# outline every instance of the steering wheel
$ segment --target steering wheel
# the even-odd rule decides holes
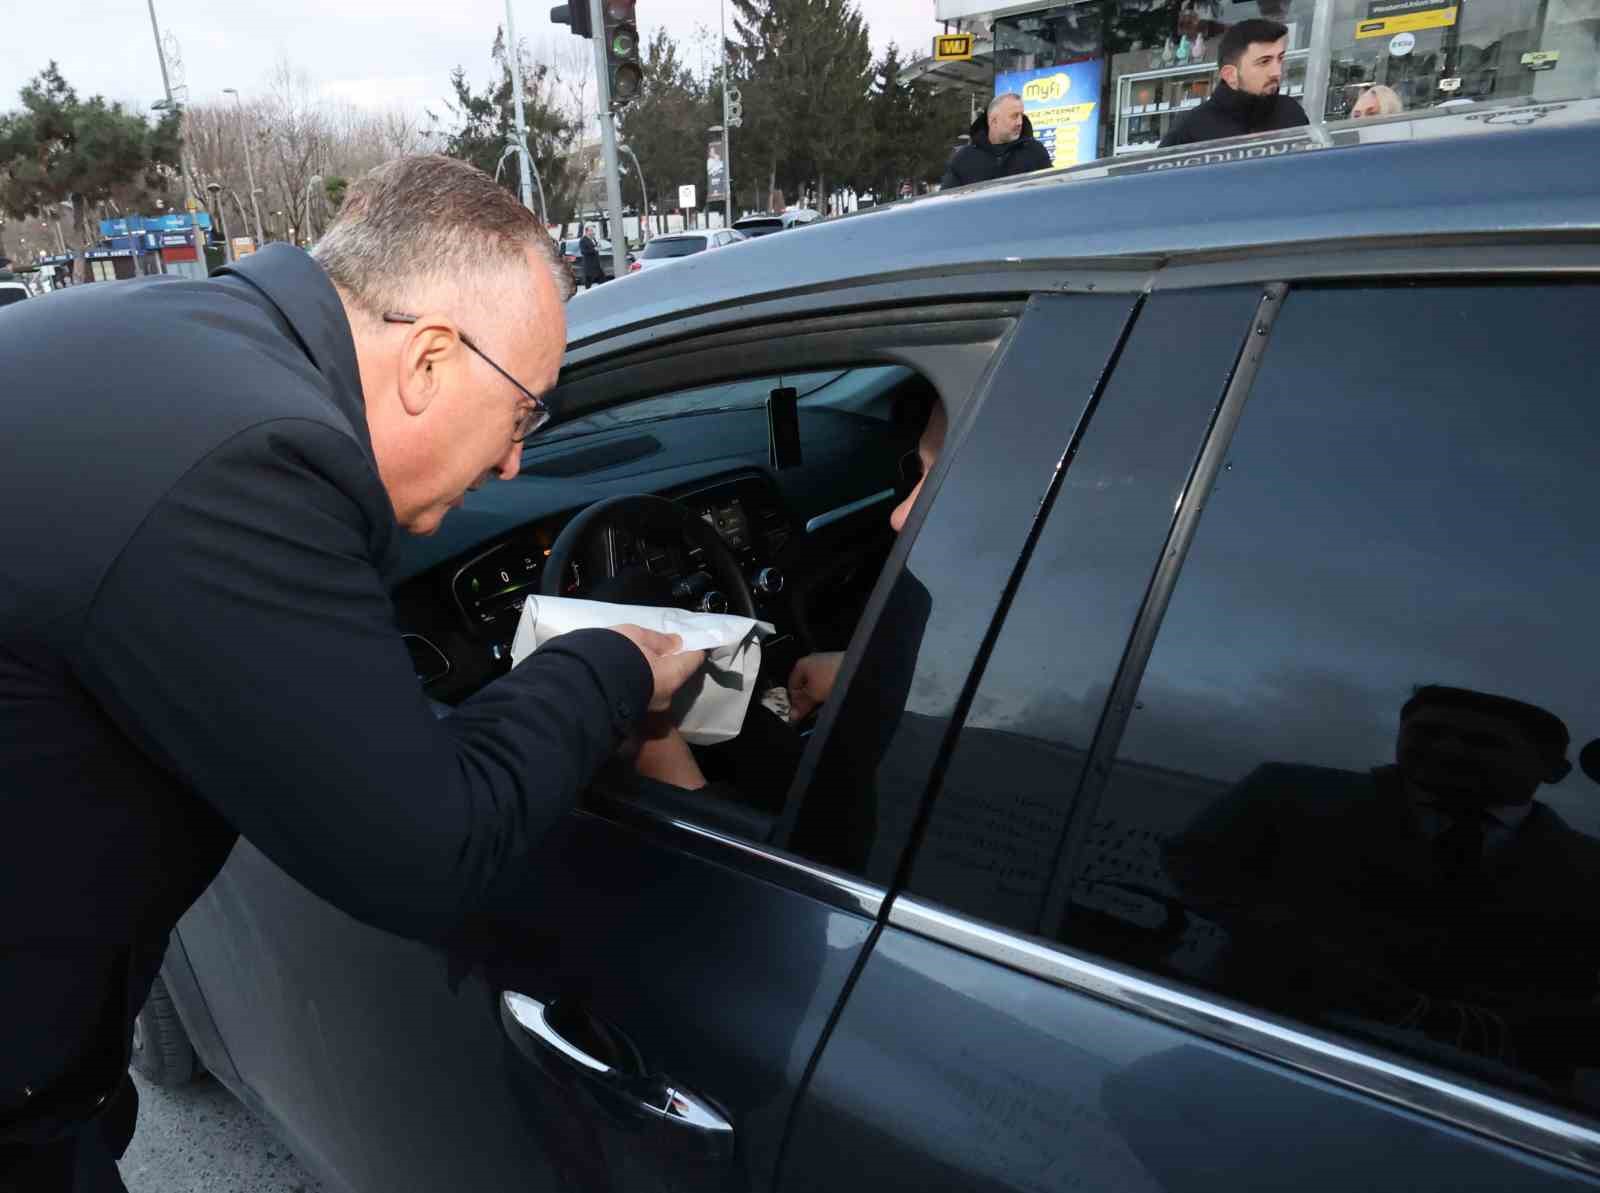
[[[757,618],[752,592],[734,555],[712,526],[678,503],[654,495],[640,494],[610,497],[590,505],[567,524],[551,546],[539,583],[542,596],[572,596],[627,604],[686,608],[702,612],[702,598],[720,592],[726,600],[726,609],[710,610]],[[697,548],[701,553],[700,569],[710,575],[710,585],[685,584],[685,578],[656,575],[640,559],[626,560],[619,549],[618,530],[624,531],[636,545],[642,539],[656,544],[681,543],[686,553]],[[573,563],[580,563],[580,583],[576,592],[564,588]]]

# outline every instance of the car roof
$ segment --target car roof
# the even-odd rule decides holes
[[[631,326],[644,326],[697,309],[738,312],[765,292],[790,294],[858,281],[885,281],[976,269],[1038,267],[1041,262],[1139,258],[1166,263],[1203,256],[1358,239],[1406,243],[1422,236],[1547,231],[1600,233],[1600,99],[1459,109],[1441,115],[1274,133],[1048,171],[912,199],[797,226],[786,235],[752,238],[732,260],[715,253],[685,259],[669,278],[640,274],[623,295],[598,288],[574,299],[569,308],[569,363],[587,358],[586,345]]]

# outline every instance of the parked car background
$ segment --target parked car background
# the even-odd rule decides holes
[[[763,212],[746,215],[735,221],[732,227],[752,238],[763,236],[815,222],[821,218],[819,212],[804,208],[794,208],[778,213]]]
[[[630,273],[642,272],[679,259],[712,250],[723,248],[747,239],[744,234],[732,229],[714,229],[671,234],[653,237],[630,267]]]
[[[560,243],[560,251],[573,277],[575,285],[583,286],[583,268],[579,245],[581,238],[567,238]],[[615,264],[613,254],[613,243],[608,239],[596,239],[604,280],[613,280],[615,276]],[[625,257],[631,264],[635,259],[635,255],[630,249]]]
[[[600,596],[633,581],[692,604],[711,586],[778,630],[763,648],[763,687],[809,650],[845,652],[834,692],[813,724],[796,728],[756,710],[738,741],[699,752],[715,794],[602,777],[526,872],[452,949],[432,949],[364,927],[290,880],[245,840],[174,933],[163,985],[204,1065],[270,1122],[328,1186],[341,1191],[771,1189],[1204,1193],[1282,1189],[1524,1193],[1600,1189],[1600,694],[1594,676],[1600,452],[1593,432],[1600,269],[1600,100],[1455,112],[1314,140],[1307,130],[974,188],[860,213],[687,266],[598,291],[575,305],[552,428],[527,443],[518,480],[484,489],[431,538],[406,540],[391,592],[422,689],[443,708],[461,702],[500,671],[521,603],[538,592]],[[951,428],[898,538],[884,523],[915,477],[900,468],[936,402]],[[793,392],[800,449],[777,452],[767,408]],[[1463,191],[1460,165],[1494,161]]]

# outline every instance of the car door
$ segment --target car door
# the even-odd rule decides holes
[[[1061,485],[965,715],[885,925],[828,1039],[795,1121],[781,1188],[1236,1191],[1288,1189],[1542,1190],[1600,1185],[1600,971],[1595,948],[1600,825],[1592,738],[1600,729],[1594,659],[1600,457],[1592,431],[1600,284],[1460,277],[1443,284],[1362,282],[1156,294],[1146,306]],[[1446,840],[1473,826],[1474,852]]]
[[[858,627],[838,691],[812,738],[781,818],[745,831],[740,818],[686,796],[642,795],[598,785],[472,938],[443,953],[363,927],[299,888],[245,842],[181,926],[182,943],[244,1099],[275,1121],[295,1149],[333,1188],[403,1190],[549,1188],[600,1190],[771,1189],[790,1112],[826,1026],[861,959],[925,790],[940,725],[947,722],[1075,425],[1119,343],[1136,299],[1111,294],[1037,297],[1026,303],[974,388],[946,394],[963,413]],[[866,676],[905,673],[875,788],[842,781],[836,755],[876,740],[887,711]],[[669,366],[689,376],[710,365],[680,351]],[[927,360],[971,358],[971,348],[924,350]],[[916,637],[903,619],[905,593],[915,590]],[[841,814],[867,800],[873,817]],[[893,356],[881,341],[869,357]]]

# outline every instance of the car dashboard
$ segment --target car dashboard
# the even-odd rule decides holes
[[[758,617],[775,625],[778,639],[797,637],[810,649],[797,601],[805,600],[807,574],[845,539],[883,538],[895,464],[912,439],[907,428],[850,412],[814,411],[802,419],[803,466],[775,472],[769,465],[764,411],[738,410],[674,419],[546,445],[533,441],[518,479],[485,485],[430,538],[404,538],[389,573],[396,617],[419,680],[430,698],[447,706],[465,699],[510,667],[510,649],[525,600],[542,589],[550,548],[569,520],[593,502],[624,493],[647,493],[673,500],[715,528],[750,585]],[[640,567],[672,583],[684,607],[716,609],[696,552],[684,543],[637,537],[620,527],[610,544],[618,563]],[[568,594],[586,587],[585,559],[574,559],[559,587]]]

